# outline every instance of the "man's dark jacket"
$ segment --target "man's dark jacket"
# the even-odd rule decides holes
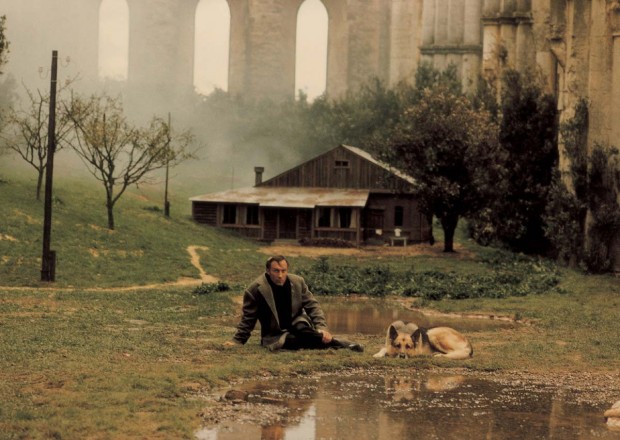
[[[261,325],[261,345],[266,346],[283,342],[288,332],[280,328],[274,295],[265,274],[261,274],[244,292],[242,312],[242,317],[237,327],[237,331],[233,339],[238,343],[245,344],[249,338],[258,320]],[[327,328],[325,316],[321,308],[302,277],[292,274],[288,274],[291,286],[291,303],[292,319],[294,323],[304,319],[318,330]]]

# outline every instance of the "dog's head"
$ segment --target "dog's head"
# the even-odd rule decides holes
[[[388,345],[388,354],[393,357],[406,358],[414,355],[414,340],[411,333],[402,332],[395,328],[394,325],[390,325],[388,333],[389,344]]]

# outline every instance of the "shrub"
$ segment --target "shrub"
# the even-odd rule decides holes
[[[305,246],[329,247],[338,248],[351,248],[356,247],[354,244],[346,240],[334,238],[316,238],[312,239],[308,238],[304,238],[299,240],[300,245]]]
[[[203,283],[195,288],[193,292],[196,295],[203,295],[218,292],[230,291],[231,290],[230,286],[226,283],[221,281],[216,283]]]
[[[503,298],[511,296],[523,296],[533,294],[542,294],[552,291],[559,292],[558,286],[560,278],[554,264],[547,260],[512,254],[508,252],[498,251],[481,258],[481,264],[487,267],[479,274],[459,274],[455,272],[430,271],[395,273],[387,266],[358,267],[344,266],[331,267],[326,257],[322,257],[308,270],[301,270],[300,274],[305,277],[311,291],[318,294],[331,295],[343,295],[355,293],[377,296],[392,294],[419,298],[427,300],[482,298]]]

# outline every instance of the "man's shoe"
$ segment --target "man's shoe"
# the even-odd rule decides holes
[[[347,346],[347,348],[355,352],[360,352],[358,353],[364,352],[364,348],[361,344],[357,343],[352,343]]]
[[[283,333],[277,341],[271,344],[267,345],[267,347],[269,351],[274,352],[280,350],[284,345],[286,339],[287,333]]]

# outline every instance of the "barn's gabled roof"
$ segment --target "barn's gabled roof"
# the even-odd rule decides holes
[[[385,174],[397,177],[409,187],[416,183],[413,178],[378,160],[362,149],[345,145],[341,145],[333,149],[286,171],[253,187],[234,189],[197,196],[189,199],[193,202],[230,203],[252,204],[267,207],[311,208],[321,206],[364,207],[367,202],[370,192],[394,191],[383,183]],[[351,162],[351,173],[339,173],[332,165],[340,160],[347,163]]]
[[[246,187],[192,197],[190,201],[195,202],[233,203],[242,204],[253,204],[265,207],[302,208],[329,207],[358,207],[362,208],[366,205],[369,194],[369,190],[353,189],[312,188],[270,187]]]
[[[342,144],[342,147],[352,152],[382,168],[391,173],[412,184],[416,183],[414,178],[387,164],[374,158],[371,154],[359,148]]]

